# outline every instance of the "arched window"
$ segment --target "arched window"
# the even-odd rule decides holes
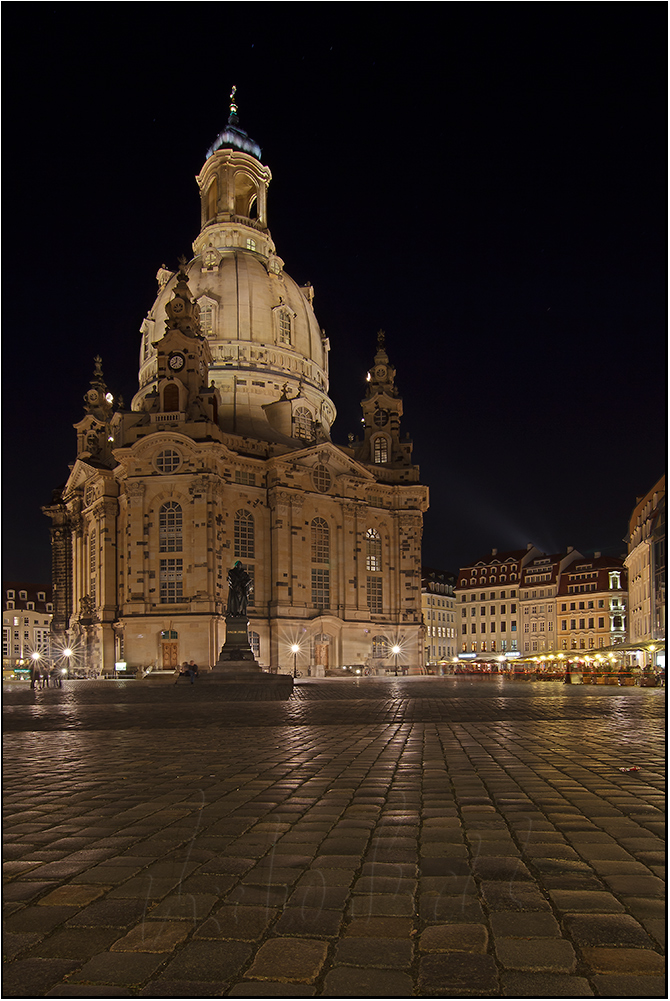
[[[293,436],[305,441],[312,441],[314,438],[314,424],[312,416],[308,409],[304,407],[298,407],[293,414]]]
[[[372,640],[372,658],[379,659],[387,657],[389,648],[388,639],[382,635],[375,635]]]
[[[174,382],[170,382],[165,385],[163,392],[163,408],[165,412],[174,412],[179,411],[180,407],[179,394],[179,386]]]
[[[329,527],[326,521],[321,518],[314,518],[311,523],[311,559],[313,563],[328,563],[330,558],[329,547]]]
[[[216,217],[218,205],[218,179],[215,175],[207,191],[206,221],[208,221]]]
[[[235,515],[234,528],[234,553],[235,557],[248,558],[255,558],[254,520],[252,514],[244,510],[238,510]]]
[[[369,529],[366,533],[366,570],[376,572],[382,569],[381,563],[382,549],[381,537],[375,529]]]
[[[291,345],[292,341],[292,320],[290,312],[286,309],[281,309],[278,311],[277,322],[278,326],[277,333],[278,343],[282,344]]]
[[[198,302],[200,310],[200,325],[202,336],[213,336],[214,330],[214,307],[212,302],[206,299],[202,299]]]
[[[159,509],[159,552],[174,552],[181,551],[183,547],[182,536],[182,509],[179,503],[173,502],[168,502]]]
[[[311,572],[312,605],[319,608],[328,608],[330,603],[330,593],[329,566],[325,565],[329,563],[330,554],[329,549],[329,526],[323,518],[314,518],[311,523],[311,559],[313,564],[321,564],[321,566],[313,566]]]
[[[384,436],[378,436],[374,439],[373,446],[373,459],[374,463],[379,464],[387,463],[389,461],[388,452],[388,439]]]

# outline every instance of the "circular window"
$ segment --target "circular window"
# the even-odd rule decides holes
[[[374,422],[376,426],[380,427],[384,427],[387,423],[389,419],[389,415],[388,410],[380,409],[375,412],[374,417]]]
[[[327,468],[323,465],[316,465],[313,471],[313,481],[316,489],[320,492],[327,492],[331,486],[332,480],[331,475]]]
[[[155,463],[158,470],[162,473],[170,473],[175,471],[179,466],[181,462],[181,457],[179,453],[173,450],[167,449],[160,452],[156,458]]]

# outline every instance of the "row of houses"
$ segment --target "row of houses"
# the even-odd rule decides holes
[[[590,656],[615,651],[637,662],[656,662],[665,641],[665,476],[644,497],[638,498],[628,526],[627,556],[587,555],[569,546],[565,552],[546,554],[530,543],[525,550],[493,552],[461,568],[457,574],[423,567],[422,598],[426,666],[458,660],[540,659],[557,656]]]

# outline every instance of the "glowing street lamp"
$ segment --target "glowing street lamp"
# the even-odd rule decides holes
[[[395,658],[395,674],[397,677],[398,669],[397,671],[398,661],[398,655],[400,652],[400,648],[397,644],[392,647],[392,652]]]
[[[293,655],[293,674],[294,680],[297,676],[297,654],[300,649],[299,645],[297,643],[293,643],[290,648]]]

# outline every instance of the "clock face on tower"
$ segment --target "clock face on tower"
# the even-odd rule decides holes
[[[378,379],[383,379],[387,376],[387,371],[386,367],[382,366],[378,366],[375,371],[375,374]]]
[[[185,363],[185,358],[181,353],[175,352],[170,355],[168,359],[168,364],[170,368],[174,371],[180,371],[184,367]]]

